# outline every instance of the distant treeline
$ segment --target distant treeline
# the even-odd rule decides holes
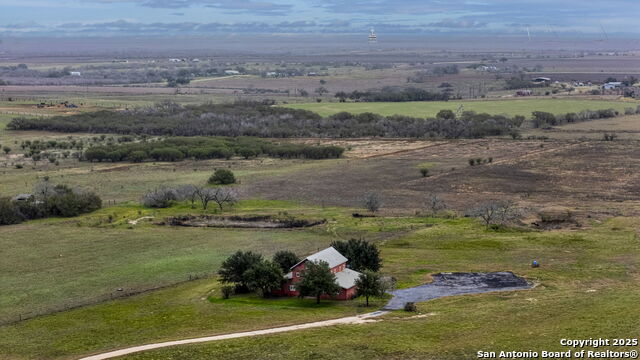
[[[611,108],[610,109],[592,110],[584,110],[577,113],[568,113],[555,115],[551,113],[540,111],[534,111],[532,114],[532,124],[534,128],[541,128],[578,122],[598,119],[611,118],[621,115],[621,112]],[[632,108],[625,108],[624,115],[640,114],[640,104],[636,109]]]
[[[256,138],[239,137],[235,138],[207,137],[173,137],[156,141],[147,141],[132,143],[99,145],[89,148],[83,153],[83,159],[89,161],[110,161],[115,162],[124,161],[141,162],[146,160],[167,161],[178,161],[188,158],[200,160],[205,159],[224,158],[228,159],[236,155],[248,158],[264,155],[281,158],[297,158],[316,159],[339,158],[345,150],[341,147],[335,146],[316,146],[297,144],[280,144]]]
[[[8,124],[8,129],[21,130],[45,130],[52,131],[133,134],[188,136],[221,136],[230,137],[247,136],[268,138],[315,137],[339,138],[344,137],[399,137],[422,138],[473,138],[509,134],[516,131],[526,118],[522,116],[509,117],[502,115],[479,114],[469,111],[457,115],[451,111],[443,110],[436,117],[426,119],[397,115],[387,117],[372,113],[352,114],[344,112],[325,118],[309,111],[275,107],[268,104],[245,102],[240,102],[233,104],[210,104],[184,107],[171,103],[164,103],[148,108],[126,111],[104,111],[46,118],[16,118]],[[278,155],[279,149],[285,149],[284,144],[263,153],[284,157],[290,155]]]
[[[408,88],[400,89],[392,87],[385,87],[378,91],[359,91],[357,90],[349,93],[342,91],[336,93],[335,97],[343,101],[348,98],[352,100],[366,102],[400,102],[423,101],[447,101],[450,95],[446,92],[431,92],[421,89],[412,87]]]

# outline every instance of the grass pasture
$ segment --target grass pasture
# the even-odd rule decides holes
[[[598,336],[605,338],[630,337],[638,331],[637,318],[631,315],[640,310],[640,306],[635,300],[640,294],[636,284],[640,275],[635,265],[638,260],[638,240],[635,232],[636,220],[618,218],[583,232],[521,233],[508,231],[500,233],[487,232],[467,221],[440,222],[431,228],[420,230],[385,244],[383,254],[387,260],[385,270],[393,274],[413,274],[412,278],[403,275],[406,285],[424,281],[426,274],[439,271],[473,271],[512,270],[537,284],[533,290],[442,298],[419,304],[419,314],[395,312],[372,324],[334,327],[253,338],[169,348],[126,356],[126,360],[169,359],[204,359],[234,357],[268,359],[320,358],[325,359],[455,359],[476,358],[476,351],[550,350],[567,351],[558,343],[561,338],[588,338]],[[527,265],[534,257],[544,265],[537,270]]]
[[[384,262],[383,273],[397,277],[400,288],[428,282],[430,273],[448,271],[490,271],[511,270],[537,285],[533,290],[442,298],[419,305],[420,314],[391,313],[378,323],[309,330],[285,334],[163,349],[124,357],[128,359],[206,359],[239,356],[244,358],[273,359],[320,358],[327,359],[398,358],[456,359],[472,357],[475,351],[525,348],[534,350],[557,349],[559,338],[589,338],[593,323],[598,323],[598,335],[611,338],[628,336],[638,330],[636,319],[628,314],[640,310],[636,300],[640,293],[636,285],[640,275],[637,268],[639,244],[635,231],[637,220],[617,217],[602,224],[592,223],[587,230],[543,232],[515,230],[489,231],[472,219],[443,220],[407,217],[356,220],[336,215],[335,227],[344,229],[355,227],[373,234],[379,226],[367,221],[387,222],[390,228],[405,229],[393,237],[380,240]],[[72,359],[81,355],[149,342],[249,330],[350,315],[368,310],[358,306],[362,300],[343,303],[324,302],[317,308],[311,300],[285,299],[263,300],[250,296],[235,297],[228,301],[219,299],[218,286],[214,279],[204,279],[149,293],[29,320],[0,328],[0,352],[12,360],[41,358],[54,359]],[[528,265],[532,259],[540,260],[542,267],[534,270]],[[378,300],[372,309],[384,303]]]
[[[328,116],[340,112],[360,113],[371,112],[386,116],[397,115],[403,115],[415,117],[434,117],[440,110],[447,109],[455,111],[462,105],[465,111],[474,111],[478,113],[517,115],[530,116],[533,111],[544,111],[556,114],[563,114],[571,112],[578,112],[584,110],[596,110],[612,108],[623,112],[626,106],[635,108],[640,103],[632,102],[607,100],[567,99],[557,99],[537,98],[532,99],[485,100],[471,101],[450,101],[444,102],[440,101],[428,102],[402,102],[398,103],[388,102],[373,103],[369,102],[349,102],[345,103],[333,102],[295,104],[287,105],[287,107],[308,110],[318,113],[323,116]]]
[[[242,201],[233,211],[226,211],[226,215],[275,215],[283,213],[303,218],[326,219],[330,222],[318,227],[297,230],[277,229],[269,230],[172,227],[151,224],[172,215],[205,213],[202,209],[191,209],[188,204],[177,205],[169,209],[154,210],[135,205],[112,206],[91,214],[71,219],[43,219],[5,227],[0,235],[0,246],[7,250],[2,253],[0,287],[4,290],[0,294],[0,320],[4,322],[105,300],[127,294],[187,281],[192,277],[214,274],[222,261],[232,253],[240,249],[256,251],[268,256],[279,250],[288,249],[303,255],[327,246],[332,240],[363,236],[376,241],[421,225],[419,219],[368,219],[361,221],[351,218],[349,209],[306,207],[295,203],[257,200]],[[136,225],[130,225],[129,221],[152,215],[152,220],[143,221]],[[218,213],[213,205],[206,213]]]

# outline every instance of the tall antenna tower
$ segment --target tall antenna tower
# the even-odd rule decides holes
[[[370,33],[368,39],[368,40],[370,43],[374,43],[377,42],[377,36],[373,28],[371,28]]]
[[[599,24],[602,32],[603,38],[602,37],[603,42],[605,40],[609,40],[608,37],[608,36],[607,32],[606,32],[604,27],[600,21]]]

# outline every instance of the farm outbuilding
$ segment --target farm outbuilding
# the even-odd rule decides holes
[[[610,90],[617,89],[622,87],[622,82],[610,82],[603,84],[602,88],[605,90]]]
[[[285,281],[280,290],[274,292],[275,295],[284,296],[299,296],[300,294],[297,290],[297,285],[303,278],[306,263],[310,261],[317,262],[323,261],[327,263],[331,271],[336,277],[336,281],[341,289],[339,293],[333,297],[326,295],[321,298],[331,298],[341,300],[349,300],[355,298],[357,289],[355,283],[360,276],[359,272],[347,268],[348,259],[341,254],[333,247],[330,247],[309,256],[291,267],[289,272],[285,275]]]
[[[532,81],[535,83],[549,83],[551,82],[551,78],[545,77],[537,77],[532,79]]]

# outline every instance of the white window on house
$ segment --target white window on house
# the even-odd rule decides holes
[[[294,274],[296,275],[294,276],[299,278],[301,276],[300,273],[301,272],[297,272]]]
[[[295,285],[289,285],[289,291],[296,291],[296,289]]]

